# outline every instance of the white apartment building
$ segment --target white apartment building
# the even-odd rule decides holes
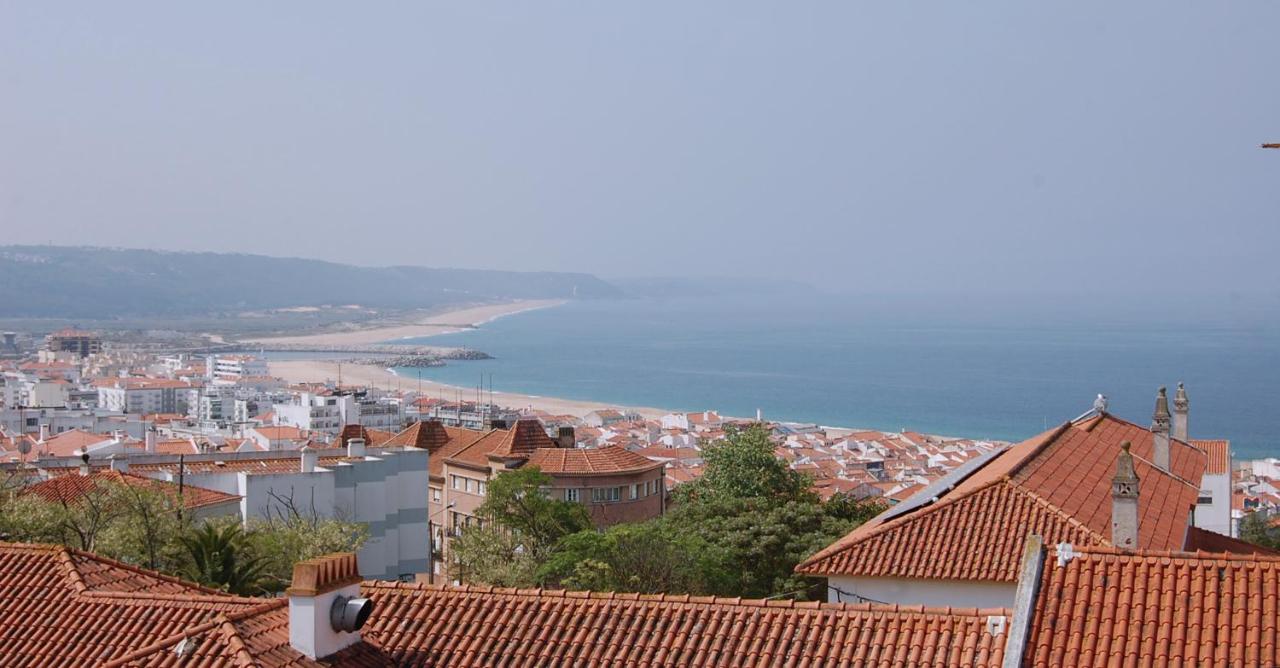
[[[206,376],[212,380],[239,380],[243,378],[266,376],[270,373],[267,360],[250,355],[208,355],[206,359]]]
[[[345,424],[359,424],[359,405],[354,395],[331,392],[319,393],[295,392],[287,403],[277,403],[272,406],[275,417],[275,424],[296,427],[301,430],[336,436]]]
[[[290,453],[268,452],[225,453],[185,455],[180,473],[177,456],[129,454],[127,472],[177,483],[181,475],[182,483],[241,496],[240,511],[242,521],[271,518],[294,512],[363,523],[369,528],[369,537],[359,553],[361,575],[366,578],[411,580],[417,574],[428,572],[428,452],[420,448],[368,449],[356,438],[347,449],[305,450]],[[63,460],[66,466],[79,466],[79,461]]]
[[[194,404],[198,402],[200,389],[184,381],[152,378],[110,378],[98,382],[98,406],[104,409],[133,414],[172,413],[185,415],[190,413]]]

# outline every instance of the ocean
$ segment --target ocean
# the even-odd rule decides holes
[[[1108,396],[1112,413],[1140,424],[1149,424],[1158,386],[1185,382],[1191,403],[1190,430],[1192,438],[1230,438],[1237,459],[1280,456],[1276,407],[1280,402],[1280,329],[1272,318],[1215,311],[1190,325],[1154,308],[1155,318],[1121,306],[1103,309],[1086,302],[1028,302],[994,306],[970,299],[866,299],[779,295],[762,297],[593,300],[512,315],[465,332],[409,341],[474,348],[495,356],[493,360],[456,362],[440,368],[396,370],[406,379],[418,377],[472,388],[482,381],[501,391],[689,411],[715,409],[726,415],[753,416],[759,408],[768,419],[894,431],[902,429],[962,437],[1020,440],[1089,410],[1098,392]]]

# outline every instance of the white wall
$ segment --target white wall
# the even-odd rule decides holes
[[[1236,536],[1238,532],[1231,518],[1231,483],[1229,474],[1207,474],[1202,477],[1201,488],[1202,492],[1209,492],[1213,500],[1211,504],[1197,504],[1195,508],[1194,517],[1195,526],[1210,531],[1230,536]]]
[[[828,602],[864,602],[859,596],[872,601],[891,604],[988,608],[1013,606],[1017,583],[873,577],[837,576],[828,578]]]

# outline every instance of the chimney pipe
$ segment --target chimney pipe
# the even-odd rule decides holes
[[[1173,438],[1184,442],[1188,442],[1188,431],[1189,401],[1183,383],[1179,382],[1175,393],[1173,415]]]
[[[357,457],[364,457],[366,452],[366,442],[364,438],[357,437],[348,439],[347,444],[347,453],[348,457],[356,458]]]
[[[1168,407],[1167,392],[1166,387],[1159,387],[1151,430],[1153,438],[1152,463],[1161,470],[1166,472],[1170,471],[1170,415]]]
[[[82,462],[79,467],[79,475],[84,476],[89,476],[91,471],[89,466],[90,456],[87,452],[84,452],[80,455]]]
[[[558,447],[571,449],[576,447],[576,439],[574,427],[570,426],[560,426],[558,432]]]
[[[318,452],[307,446],[301,447],[300,468],[300,473],[313,473],[318,465]]]
[[[1130,452],[1130,441],[1125,441],[1120,444],[1122,452],[1117,459],[1116,472],[1113,478],[1112,493],[1113,498],[1111,542],[1115,548],[1134,550],[1138,548],[1139,524],[1138,510],[1139,496],[1139,481],[1134,466],[1133,458]]]
[[[47,423],[42,423],[39,427],[39,443],[43,443],[50,439],[50,425]]]
[[[144,434],[145,450],[148,454],[153,454],[156,452],[157,442],[157,430],[153,427],[149,427]]]

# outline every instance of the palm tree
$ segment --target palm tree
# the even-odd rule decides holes
[[[225,524],[220,526],[213,523],[206,523],[181,539],[191,558],[192,562],[187,572],[188,577],[201,584],[220,589],[239,595],[251,595],[263,593],[264,574],[267,564],[264,559],[246,555],[243,549],[244,535],[238,524]]]

